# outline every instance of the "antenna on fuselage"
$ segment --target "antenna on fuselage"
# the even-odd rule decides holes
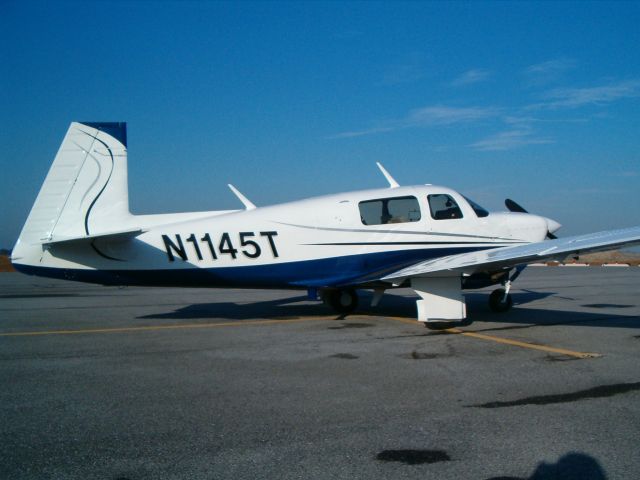
[[[231,184],[228,184],[228,186],[231,190],[243,204],[244,205],[246,210],[251,210],[256,209],[256,206],[249,200],[238,190]]]
[[[380,162],[376,162],[376,163],[378,167],[385,177],[386,179],[389,183],[390,188],[396,188],[400,186],[397,182],[382,165]]]

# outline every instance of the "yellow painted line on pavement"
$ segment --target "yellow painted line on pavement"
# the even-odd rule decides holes
[[[288,319],[261,320],[226,322],[186,324],[160,325],[155,325],[132,327],[99,328],[93,329],[54,330],[17,332],[10,332],[0,333],[0,337],[59,335],[89,334],[108,333],[117,333],[143,331],[151,331],[208,328],[231,327],[298,323],[312,321],[318,321],[335,320],[336,316],[327,316],[325,317],[303,317]]]
[[[571,356],[577,358],[595,358],[603,356],[597,353],[581,352],[539,344],[531,343],[500,337],[478,333],[461,330],[457,328],[442,329],[442,332],[490,341],[498,343],[530,349]],[[420,322],[400,317],[384,317],[398,322],[417,325]]]
[[[327,321],[346,320],[335,316],[323,316],[319,317],[301,317],[285,319],[272,319],[226,322],[161,325],[84,329],[36,330],[37,331],[8,332],[0,333],[0,337],[13,337],[62,335],[117,333],[151,331],[229,327],[287,324],[315,321]],[[577,358],[600,358],[601,354],[581,352],[515,340],[478,333],[465,331],[455,328],[450,328],[441,331],[446,333],[460,335],[514,346],[570,356]],[[401,317],[378,317],[383,319],[387,319],[416,326],[420,325],[419,321]],[[352,315],[348,319],[364,319],[371,320],[371,317]]]
[[[596,358],[602,355],[595,353],[579,352],[566,349],[531,343],[483,334],[465,331],[455,328],[445,330],[446,332],[484,340],[492,341],[498,343],[521,347],[531,349],[570,356],[578,358]]]

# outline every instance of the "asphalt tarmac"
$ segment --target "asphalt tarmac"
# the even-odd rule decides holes
[[[436,333],[415,322],[415,298],[411,290],[399,290],[385,296],[378,308],[368,307],[365,293],[358,313],[341,319],[320,303],[308,301],[303,292],[283,291],[135,288],[113,288],[29,277],[16,273],[0,273],[0,479],[327,479],[331,478],[510,479],[640,479],[640,268],[531,267],[522,274],[513,289],[515,307],[509,313],[492,314],[487,307],[487,290],[466,295],[471,325]]]

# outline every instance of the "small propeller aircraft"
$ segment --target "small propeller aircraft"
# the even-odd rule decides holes
[[[512,305],[510,286],[527,264],[640,243],[640,227],[556,239],[554,234],[561,226],[551,219],[531,214],[511,199],[505,202],[509,212],[490,212],[452,189],[434,185],[400,186],[381,164],[377,164],[389,183],[388,188],[346,192],[258,208],[232,185],[228,185],[245,207],[241,210],[133,216],[129,211],[127,175],[126,123],[72,122],[11,254],[15,269],[27,274],[111,285],[180,286],[307,289],[311,298],[322,299],[340,312],[347,313],[358,307],[357,289],[372,289],[374,306],[387,288],[410,287],[418,294],[417,319],[435,329],[467,318],[463,290],[500,285],[488,298],[494,311],[507,311]]]

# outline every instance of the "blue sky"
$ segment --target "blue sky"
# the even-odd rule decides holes
[[[435,183],[451,186],[492,210],[504,210],[504,197],[513,198],[530,210],[563,222],[562,235],[640,224],[640,3],[480,2],[433,3],[367,2],[224,3],[204,2],[53,2],[5,1],[0,4],[0,199],[1,211],[0,247],[12,247],[69,124],[73,120],[128,122],[130,204],[134,214],[242,208],[225,184],[232,182],[256,204],[264,205],[338,191],[386,186],[374,163],[380,160],[401,184]]]

